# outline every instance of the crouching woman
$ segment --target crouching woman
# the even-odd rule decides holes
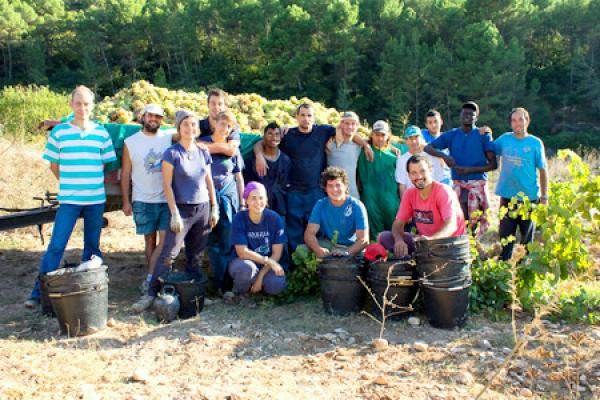
[[[283,220],[276,212],[266,208],[267,204],[267,193],[265,187],[260,183],[252,181],[247,184],[243,193],[243,197],[247,205],[247,209],[239,212],[234,216],[232,226],[232,244],[235,249],[235,256],[230,263],[228,269],[234,283],[234,292],[238,295],[254,294],[262,291],[270,295],[277,295],[285,289],[287,264],[284,255],[284,247],[287,241]]]

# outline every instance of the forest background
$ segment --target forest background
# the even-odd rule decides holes
[[[532,112],[532,131],[542,137],[550,148],[600,147],[600,0],[577,0],[179,0],[0,0],[0,86],[23,84],[48,85],[52,91],[68,92],[77,84],[86,84],[103,97],[144,78],[158,86],[195,91],[217,86],[231,93],[256,92],[269,98],[307,97],[341,110],[354,110],[371,124],[381,118],[390,120],[396,128],[412,122],[421,125],[428,109],[436,108],[442,112],[447,128],[458,125],[458,109],[464,100],[475,100],[481,105],[481,122],[493,127],[499,133],[509,129],[507,115],[512,107],[525,106]]]

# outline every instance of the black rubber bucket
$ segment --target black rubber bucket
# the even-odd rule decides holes
[[[423,295],[425,312],[431,326],[443,329],[451,329],[464,326],[468,317],[468,313],[470,289],[472,282],[470,279],[459,279],[451,283],[446,287],[438,287],[426,284],[423,285]]]
[[[168,284],[174,286],[179,296],[180,305],[178,317],[182,319],[192,318],[201,312],[203,308],[208,278],[203,274],[199,273],[181,272],[177,271],[168,273],[160,277],[161,287]]]
[[[56,315],[53,308],[52,309],[52,304],[48,295],[48,288],[47,290],[45,275],[42,275],[40,279],[40,301],[42,314],[46,316],[55,317]]]
[[[472,261],[470,251],[468,235],[448,238],[432,240],[421,240],[416,242],[416,248],[415,257],[417,264],[417,270],[421,278],[432,280],[455,278],[466,274],[470,274],[470,265]]]
[[[421,279],[421,286],[433,286],[439,288],[446,288],[459,286],[463,284],[464,282],[472,280],[472,277],[470,273],[464,273],[452,278],[430,279]]]
[[[87,271],[66,273],[54,276],[46,276],[45,281],[52,307],[56,313],[60,328],[62,334],[72,337],[92,334],[106,327],[108,311],[108,287],[107,266]]]
[[[374,263],[369,266],[366,273],[367,277],[367,285],[377,299],[377,301],[381,304],[388,282],[388,269],[392,268],[390,276],[390,284],[386,298],[394,304],[385,307],[386,319],[393,320],[400,320],[406,318],[412,314],[405,309],[412,305],[417,296],[418,290],[418,282],[416,279],[416,270],[414,265],[407,264],[399,260],[390,260],[385,262],[379,261]],[[365,309],[372,315],[379,319],[382,318],[382,312],[369,293],[367,297]]]
[[[327,257],[322,260],[318,268],[321,295],[324,309],[328,313],[336,315],[343,315],[360,312],[363,306],[364,294],[364,288],[357,277],[362,275],[363,268],[361,263],[351,257]]]

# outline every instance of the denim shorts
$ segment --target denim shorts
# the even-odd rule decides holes
[[[162,231],[167,229],[169,224],[170,213],[166,203],[148,203],[136,201],[132,204],[134,221],[136,226],[136,233],[142,235],[151,234],[157,231]]]

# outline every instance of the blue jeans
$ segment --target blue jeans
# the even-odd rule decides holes
[[[231,223],[224,211],[223,207],[221,207],[219,220],[216,226],[214,227],[209,235],[208,244],[208,254],[213,274],[213,286],[215,290],[218,289],[224,290],[224,284],[225,274],[232,254],[231,235]]]
[[[82,257],[82,261],[86,261],[90,260],[92,255],[101,256],[99,245],[104,213],[105,203],[90,205],[61,204],[57,212],[54,224],[51,240],[49,244],[40,266],[40,276],[56,270],[59,266],[74,227],[79,217],[82,217],[84,221],[84,247]],[[32,299],[40,299],[40,280],[38,276],[31,294]]]
[[[287,207],[286,226],[291,252],[295,250],[297,246],[304,243],[303,235],[311,213],[317,201],[326,196],[320,188],[307,191],[289,191],[287,197]]]

